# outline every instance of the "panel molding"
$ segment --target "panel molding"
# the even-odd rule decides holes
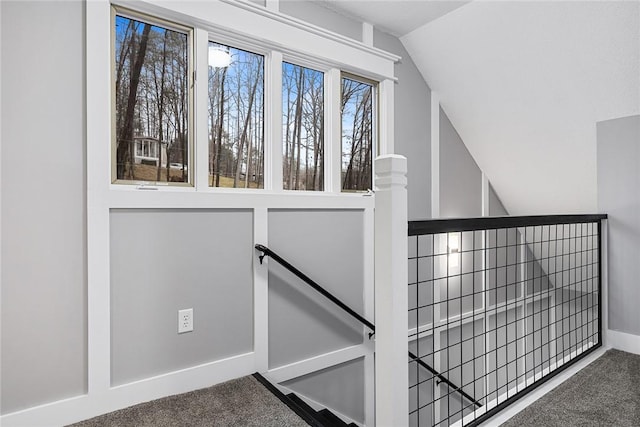
[[[275,171],[265,181],[266,189],[244,191],[208,188],[202,168],[205,164],[202,144],[195,143],[191,149],[198,150],[194,187],[148,186],[141,191],[134,185],[111,185],[111,94],[112,88],[110,59],[111,45],[111,1],[97,0],[85,4],[85,26],[93,30],[86,33],[86,112],[87,282],[87,366],[87,394],[3,415],[0,419],[2,426],[68,424],[152,399],[205,387],[268,368],[268,324],[260,321],[268,318],[267,272],[257,267],[254,255],[254,335],[252,352],[114,387],[111,386],[110,213],[111,209],[249,209],[253,211],[254,242],[268,237],[268,209],[333,209],[365,211],[367,228],[373,228],[374,196],[358,194],[283,191],[274,183],[281,173],[277,158],[279,118],[277,113],[265,116],[266,132],[273,126],[265,141],[272,149],[265,152]],[[258,7],[247,1],[193,2],[177,2],[117,0],[112,3],[195,26],[196,57],[204,55],[209,36],[225,32],[235,39],[267,44],[272,51],[270,72],[274,73],[283,54],[317,59],[326,65],[386,82],[388,102],[393,102],[394,63],[400,58],[380,50],[290,18],[270,8]],[[304,361],[289,369],[305,373],[357,358],[372,355],[370,346],[360,345]],[[373,236],[364,238],[365,250],[365,276],[372,280]],[[195,95],[195,102],[202,108],[205,91],[201,88]],[[387,121],[388,141],[380,141],[392,145],[393,123]],[[372,288],[365,295],[367,310],[372,311]],[[195,138],[202,139],[205,134],[201,127]],[[201,109],[197,121],[201,123],[205,118]],[[205,70],[200,59],[198,75]],[[218,16],[226,16],[223,23]],[[277,98],[270,101],[277,106]]]

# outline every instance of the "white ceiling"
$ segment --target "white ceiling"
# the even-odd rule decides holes
[[[640,1],[590,1],[550,2],[539,1],[515,2],[479,1],[471,3],[412,31],[401,39],[428,84],[440,97],[442,105],[480,167],[487,175],[510,214],[531,214],[593,212],[597,211],[596,176],[596,122],[640,113]]]
[[[313,0],[323,6],[343,14],[371,24],[383,31],[400,37],[427,23],[432,21],[462,6],[470,1],[446,0]]]

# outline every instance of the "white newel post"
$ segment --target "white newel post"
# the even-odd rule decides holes
[[[406,183],[407,162],[405,157],[398,155],[382,155],[375,160],[375,321],[376,328],[375,341],[376,402],[376,427],[402,427],[408,425],[408,345],[407,236],[407,196]]]

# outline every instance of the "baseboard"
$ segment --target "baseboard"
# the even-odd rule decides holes
[[[640,355],[640,336],[623,332],[613,330],[609,329],[607,332],[607,345],[612,348],[631,353],[638,354]]]
[[[482,424],[482,426],[490,427],[500,425],[517,414],[565,381],[585,367],[600,357],[606,352],[607,348],[601,347],[574,364],[519,400],[515,402]]]
[[[517,385],[507,390],[507,392],[500,395],[496,398],[487,402],[482,406],[460,420],[453,424],[452,427],[461,427],[470,423],[484,414],[515,395],[519,392],[539,381],[543,378],[564,365],[574,360],[579,356],[593,347],[593,343],[589,343],[572,352],[561,359],[550,364],[550,366],[532,376],[526,377],[519,381]],[[517,407],[517,401],[493,417],[492,419],[506,412],[512,407]]]
[[[1,427],[25,427],[46,426],[50,427],[67,425],[137,404],[164,397],[204,388],[255,372],[255,360],[254,353],[248,353],[162,375],[111,388],[102,392],[85,395],[58,401],[1,416],[0,423]]]

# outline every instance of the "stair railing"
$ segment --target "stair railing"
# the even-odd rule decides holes
[[[511,404],[602,346],[602,265],[607,256],[603,251],[603,229],[607,214],[514,216],[409,221],[407,232],[410,250],[407,258],[412,272],[408,285],[413,297],[409,307],[409,314],[416,325],[411,334],[417,353],[433,363],[437,369],[445,368],[449,376],[461,381],[483,405],[480,409],[468,405],[450,404],[449,396],[463,393],[454,386],[444,395],[430,386],[441,384],[442,377],[418,379],[410,387],[414,392],[409,413],[413,424],[479,426]],[[422,337],[432,339],[424,342],[422,351],[420,341]]]
[[[262,253],[258,256],[261,264],[266,256],[270,257],[311,287],[352,317],[356,319],[370,330],[369,336],[370,340],[375,333],[375,325],[371,322],[363,317],[350,307],[302,272],[272,250],[261,244],[256,244],[254,248]],[[436,377],[443,383],[447,384],[454,392],[458,392],[461,396],[468,400],[478,407],[483,406],[477,400],[467,393],[460,387],[455,384],[442,374],[433,368],[412,352],[408,352],[409,358],[417,363]]]

